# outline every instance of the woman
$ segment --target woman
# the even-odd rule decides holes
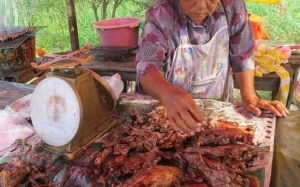
[[[218,100],[227,100],[232,97],[233,87],[232,77],[229,70],[231,69],[234,73],[240,88],[243,106],[256,115],[261,115],[261,109],[269,110],[277,116],[284,117],[288,114],[288,111],[282,103],[278,101],[270,101],[259,99],[256,94],[254,87],[254,63],[252,56],[255,46],[255,42],[250,24],[248,20],[248,14],[243,0],[157,0],[147,11],[144,31],[141,35],[139,42],[140,47],[136,57],[137,81],[137,91],[144,91],[159,101],[166,106],[169,120],[174,130],[186,132],[191,135],[200,130],[197,123],[207,123],[207,119],[198,108],[193,99],[194,98],[210,98]]]

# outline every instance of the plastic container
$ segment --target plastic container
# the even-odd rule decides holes
[[[269,38],[269,34],[265,31],[263,27],[264,25],[264,19],[262,17],[249,13],[248,15],[250,23],[251,23],[252,28],[254,36],[255,39],[259,41],[260,44],[263,39],[265,40],[268,40]]]
[[[114,18],[102,20],[97,22],[93,25],[97,30],[101,43],[102,46],[112,46],[129,47],[134,48],[138,46],[139,24],[143,21],[139,18],[133,17],[121,17],[119,18]]]

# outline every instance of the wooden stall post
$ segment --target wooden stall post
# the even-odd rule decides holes
[[[79,49],[79,45],[78,32],[76,18],[76,14],[74,0],[66,0],[67,6],[68,18],[69,28],[71,44],[72,51],[78,50]]]

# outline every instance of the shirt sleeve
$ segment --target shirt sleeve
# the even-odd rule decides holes
[[[229,43],[230,51],[229,58],[233,72],[240,72],[255,69],[255,63],[253,57],[255,46],[255,40],[253,34],[251,25],[248,18],[248,13],[245,4],[243,0],[221,0],[226,13],[230,30],[229,29],[230,41],[230,45]]]
[[[139,38],[139,49],[136,55],[136,69],[137,73],[136,84],[138,91],[144,91],[139,83],[139,77],[149,72],[155,71],[159,72],[166,77],[165,75],[171,60],[171,56],[174,51],[175,47],[173,43],[169,41],[169,37],[174,36],[174,33],[170,33],[171,30],[168,28],[172,27],[172,13],[163,6],[152,6],[146,13],[146,18],[145,25],[144,29]]]

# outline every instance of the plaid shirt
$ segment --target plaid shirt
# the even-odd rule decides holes
[[[145,27],[139,39],[139,43],[140,47],[136,56],[137,84],[139,90],[139,76],[152,71],[160,71],[166,78],[172,64],[173,56],[176,49],[180,43],[179,34],[181,29],[187,27],[188,32],[191,43],[194,45],[207,43],[218,30],[215,23],[221,14],[225,14],[227,19],[227,23],[229,27],[229,46],[230,50],[229,55],[229,59],[233,72],[240,72],[252,69],[254,69],[254,62],[252,58],[255,42],[250,22],[248,20],[248,14],[245,5],[244,0],[220,0],[220,1],[214,13],[201,25],[196,25],[185,15],[181,12],[178,0],[158,0],[147,10],[146,14]]]

